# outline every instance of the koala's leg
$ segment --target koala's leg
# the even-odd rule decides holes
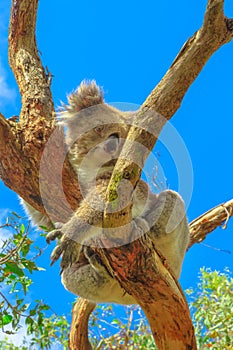
[[[65,268],[62,272],[62,282],[65,288],[77,295],[96,303],[102,303],[111,302],[123,304],[128,304],[135,303],[135,300],[129,295],[125,291],[119,284],[108,272],[92,249],[92,248],[88,246],[84,246],[84,254],[88,261],[88,263],[82,266],[75,263]]]
[[[60,234],[61,238],[51,255],[52,265],[62,254],[61,268],[63,269],[70,265],[71,265],[79,260],[79,256],[81,251],[83,242],[94,236],[100,234],[103,228],[94,226],[94,224],[90,219],[88,223],[79,217],[78,212],[59,230],[55,230],[55,232],[52,232],[52,236],[56,235],[56,236]]]
[[[93,250],[90,246],[84,246],[84,254],[91,266],[97,273],[103,277],[108,279],[110,276],[110,275],[106,269],[102,264],[98,256]]]
[[[94,302],[103,302],[107,301],[109,290],[114,281],[111,276],[107,274],[107,271],[99,273],[93,268],[91,264],[87,264],[79,267],[75,263],[70,266],[66,267],[62,272],[62,282],[66,289],[73,293],[86,299],[90,300]]]
[[[162,192],[158,195],[152,196],[150,207],[144,217],[150,228],[150,236],[158,250],[164,255],[177,278],[179,277],[184,257],[189,241],[189,229],[186,217],[186,214],[183,200],[177,192],[168,190]]]

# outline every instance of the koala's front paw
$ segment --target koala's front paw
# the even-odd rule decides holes
[[[51,231],[46,235],[46,241],[49,245],[51,242],[52,241],[53,241],[58,238],[61,238],[63,234],[61,230],[62,229],[55,229]]]
[[[62,228],[64,225],[64,224],[60,222],[56,222],[54,225],[54,230],[51,230],[46,236],[46,241],[49,245],[50,244],[52,240],[53,241],[58,238],[59,239],[61,238],[63,234],[62,229]]]
[[[79,261],[80,254],[82,247],[82,245],[73,240],[69,239],[67,243],[67,240],[63,248],[63,252],[62,256],[61,267],[63,269]]]
[[[63,236],[62,239],[57,245],[52,252],[50,259],[51,259],[51,265],[53,265],[60,257],[62,255],[61,267],[62,269],[66,268],[79,260],[80,253],[82,248],[82,245],[73,240],[68,238],[65,236]]]

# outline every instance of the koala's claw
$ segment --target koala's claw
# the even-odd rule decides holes
[[[64,246],[61,242],[61,244],[58,244],[53,250],[50,257],[51,261],[51,265],[50,263],[51,267],[59,258],[63,252],[64,248]]]
[[[61,265],[62,270],[67,267],[70,266],[75,263],[79,260],[80,254],[82,247],[82,245],[72,240],[68,240],[63,246],[62,248],[63,252],[62,258]],[[58,251],[59,253],[59,250]]]
[[[61,230],[62,229],[55,229],[51,231],[47,234],[46,239],[46,241],[49,245],[51,242],[52,241],[53,241],[58,238],[61,238],[63,234]]]
[[[67,239],[67,237],[63,236],[62,240],[57,245],[52,252],[50,259],[51,259],[51,265],[53,265],[60,257],[62,254],[61,266],[62,270],[63,270],[69,266],[70,266],[79,260],[80,253],[81,251],[82,245],[78,243],[73,240]]]

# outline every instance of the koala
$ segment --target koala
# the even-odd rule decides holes
[[[69,159],[77,175],[83,196],[80,206],[70,219],[63,225],[57,223],[55,230],[49,232],[46,239],[48,243],[58,238],[58,242],[51,255],[52,264],[61,257],[61,274],[62,282],[66,289],[77,295],[96,303],[109,302],[124,304],[133,304],[137,302],[128,294],[105,268],[91,247],[97,239],[105,234],[102,226],[106,192],[116,161],[119,156],[131,124],[133,123],[133,113],[122,112],[104,103],[103,94],[100,88],[93,82],[83,82],[78,89],[69,96],[67,105],[63,105],[63,109],[60,113],[61,122],[66,130],[66,140],[69,150]],[[151,192],[146,183],[140,180],[132,194],[132,220],[130,224],[132,229],[136,228],[140,234],[148,234],[156,247],[166,259],[175,276],[179,277],[185,253],[189,240],[189,232],[183,200],[176,191],[166,190],[157,195]]]

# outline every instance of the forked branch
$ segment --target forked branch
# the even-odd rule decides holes
[[[126,206],[123,210],[119,208],[118,212],[113,213],[109,208],[117,196],[117,190],[122,179],[127,178],[134,188],[141,175],[141,170],[149,153],[152,149],[165,122],[170,119],[179,107],[186,92],[212,54],[224,44],[232,39],[233,33],[230,24],[232,20],[226,19],[223,12],[224,0],[209,0],[203,25],[186,43],[165,76],[144,103],[135,118],[134,124],[131,128],[127,140],[132,141],[125,143],[119,159],[114,169],[107,193],[108,206],[105,212],[105,227],[116,227],[122,225],[122,216],[124,220],[123,224],[129,223],[131,219],[131,205]],[[153,259],[149,258],[153,255],[153,247],[149,249],[149,242],[145,246],[142,241],[138,240],[126,247],[116,248],[101,253],[102,258],[108,268],[115,276],[126,291],[135,298],[146,314],[156,343],[159,349],[196,349],[194,333],[185,299],[177,290],[177,286],[171,275],[163,271],[163,266],[156,252]],[[143,155],[137,164],[131,160],[130,155],[135,153],[135,147],[138,143],[143,144],[149,152]],[[130,202],[131,193],[129,189],[125,201]],[[146,257],[140,260],[140,251]],[[155,281],[150,281],[152,275]],[[145,131],[146,129],[152,132]]]
[[[12,2],[11,19],[9,37],[9,62],[17,80],[22,98],[22,108],[20,116],[20,122],[13,125],[6,123],[0,115],[0,134],[4,139],[0,144],[3,153],[0,153],[0,168],[4,169],[5,160],[2,155],[6,150],[5,146],[8,140],[13,150],[15,172],[5,172],[1,170],[1,175],[5,184],[21,195],[39,211],[44,212],[43,203],[40,197],[39,184],[39,168],[42,152],[47,141],[53,132],[55,119],[53,112],[53,102],[50,88],[51,76],[46,74],[39,57],[35,36],[36,19],[38,0],[17,0]],[[187,41],[164,77],[144,102],[135,120],[135,126],[130,129],[129,139],[135,142],[126,145],[114,171],[107,197],[111,206],[111,201],[116,195],[116,190],[120,180],[127,177],[135,187],[140,175],[142,166],[149,152],[153,147],[165,122],[171,118],[179,107],[186,92],[212,54],[224,44],[232,40],[233,28],[233,20],[225,17],[223,11],[224,0],[209,0],[202,28],[198,31]],[[145,311],[159,349],[195,349],[195,339],[187,305],[179,286],[164,266],[149,241],[137,241],[127,248],[123,247],[106,252],[100,251],[103,260],[113,272],[126,291],[132,294]],[[68,201],[73,209],[77,206],[81,196],[78,190],[76,179],[70,166],[67,162],[63,170],[64,188]],[[135,150],[131,147],[138,142],[143,144],[149,151],[139,161],[139,166],[122,160],[124,155],[128,160]],[[79,333],[70,340],[70,349],[90,349],[86,335]],[[49,205],[55,208],[53,215],[54,221],[60,221],[62,213],[66,211],[59,196]],[[47,159],[53,168],[56,157],[63,157],[64,148],[60,147],[55,143]],[[120,216],[105,214],[105,222],[107,226],[116,226],[120,220]],[[90,304],[82,300],[84,307],[81,312],[86,323],[91,309]],[[125,223],[130,222],[130,206],[124,212]],[[138,256],[150,256],[145,260],[140,260],[137,266],[128,262],[137,261]],[[71,334],[74,334],[76,325],[80,320],[79,316],[73,323]],[[192,224],[194,241],[200,226],[196,230]],[[141,130],[140,126],[149,128],[152,134]],[[18,159],[22,159],[21,165],[18,165]],[[51,183],[48,177],[45,182]],[[47,196],[52,197],[48,190]],[[59,138],[63,135],[58,132]],[[152,282],[149,275],[153,276]],[[202,228],[204,222],[202,217]]]

